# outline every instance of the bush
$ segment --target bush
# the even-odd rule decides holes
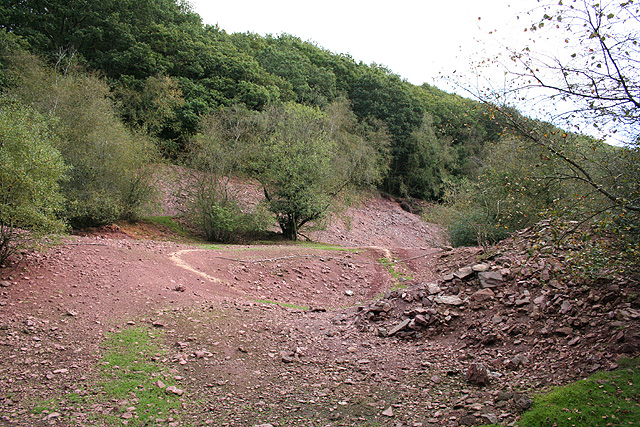
[[[205,237],[208,241],[226,243],[236,243],[248,239],[264,230],[264,227],[259,219],[259,212],[246,213],[242,212],[238,202],[230,200],[216,200],[213,193],[205,196],[204,193],[196,202],[197,206],[192,207],[195,218],[195,224],[199,226],[200,231],[204,233]]]
[[[65,226],[58,218],[63,201],[59,184],[67,169],[58,150],[54,147],[56,140],[49,130],[50,122],[34,111],[15,102],[6,100],[0,102],[0,264],[26,244],[36,241],[36,237],[41,233],[60,231]]]
[[[250,211],[244,212],[237,198],[238,193],[225,178],[208,172],[191,170],[190,176],[180,190],[183,199],[184,218],[200,232],[207,241],[226,243],[236,243],[251,239],[264,231],[273,220],[273,218],[260,203]]]
[[[71,166],[69,177],[62,185],[62,191],[69,202],[63,216],[74,227],[100,226],[121,219],[135,219],[151,194],[150,186],[145,168],[155,157],[154,145],[147,137],[132,132],[122,123],[114,109],[107,84],[103,80],[66,67],[70,70],[61,75],[43,65],[35,58],[27,59],[27,54],[22,53],[20,61],[13,61],[13,73],[15,84],[8,90],[12,95],[46,115],[55,118],[54,131],[58,137],[57,146],[67,164]]]
[[[483,190],[480,184],[466,180],[455,182],[447,182],[443,203],[432,208],[425,217],[426,220],[438,223],[448,230],[452,246],[486,246],[507,237],[510,230],[501,223],[499,213],[499,202],[495,203],[488,196],[487,192]]]

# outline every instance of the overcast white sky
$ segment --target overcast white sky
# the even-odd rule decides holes
[[[531,21],[522,13],[536,8],[537,0],[400,0],[394,1],[364,0],[326,0],[322,2],[293,0],[188,0],[206,24],[217,25],[229,33],[250,31],[262,35],[287,33],[316,44],[335,53],[349,54],[357,61],[382,64],[411,83],[419,85],[425,82],[443,87],[435,80],[440,73],[448,74],[455,70],[459,73],[468,68],[470,60],[481,60],[496,52],[500,40],[512,46],[523,37],[523,28]]]

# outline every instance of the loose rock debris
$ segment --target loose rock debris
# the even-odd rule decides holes
[[[407,261],[393,267],[412,279],[398,280],[400,286],[356,307],[345,308],[366,296],[361,287],[376,279],[379,289],[394,286],[383,267],[370,272],[354,262],[361,254],[347,258],[352,265],[319,260],[303,265],[283,261],[259,266],[215,263],[200,251],[189,252],[188,261],[208,267],[208,274],[222,277],[244,293],[223,288],[183,270],[167,257],[185,246],[168,243],[83,237],[82,242],[100,241],[100,245],[62,247],[33,257],[21,270],[4,278],[0,298],[0,376],[0,424],[13,426],[56,425],[91,425],[90,413],[116,414],[124,425],[141,414],[135,397],[117,402],[95,402],[81,408],[70,403],[36,414],[31,404],[75,392],[79,396],[101,396],[94,388],[104,334],[140,324],[162,337],[163,353],[151,358],[178,384],[168,387],[155,376],[151,382],[166,398],[179,399],[183,410],[153,420],[156,425],[339,426],[454,426],[490,424],[512,425],[531,405],[533,393],[581,378],[596,370],[616,368],[619,356],[638,354],[638,278],[613,276],[590,282],[577,282],[567,272],[562,251],[531,247],[544,233],[544,226],[518,234],[489,254],[478,248],[457,249],[416,247],[378,251]],[[288,308],[262,301],[271,292],[299,303],[312,294],[300,286],[316,282],[324,291],[313,294],[312,309]]]

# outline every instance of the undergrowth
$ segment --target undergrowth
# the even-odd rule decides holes
[[[157,225],[164,227],[168,229],[173,233],[180,237],[185,238],[192,238],[193,236],[189,229],[182,224],[177,221],[171,216],[148,216],[142,218],[142,221],[152,224]]]

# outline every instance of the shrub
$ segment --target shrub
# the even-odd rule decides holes
[[[54,147],[56,139],[49,129],[50,122],[34,111],[13,101],[3,100],[0,104],[0,264],[26,244],[34,242],[40,233],[60,231],[65,227],[57,217],[63,202],[59,184],[67,169],[58,150]]]
[[[241,172],[247,145],[239,143],[255,134],[256,115],[245,109],[230,108],[202,121],[202,132],[190,140],[186,162],[189,172],[181,187],[180,192],[184,200],[183,204],[185,217],[209,241],[228,243],[241,241],[265,230],[273,219],[258,205],[249,210],[248,202],[241,206],[239,194],[243,187],[232,184],[232,176]]]

